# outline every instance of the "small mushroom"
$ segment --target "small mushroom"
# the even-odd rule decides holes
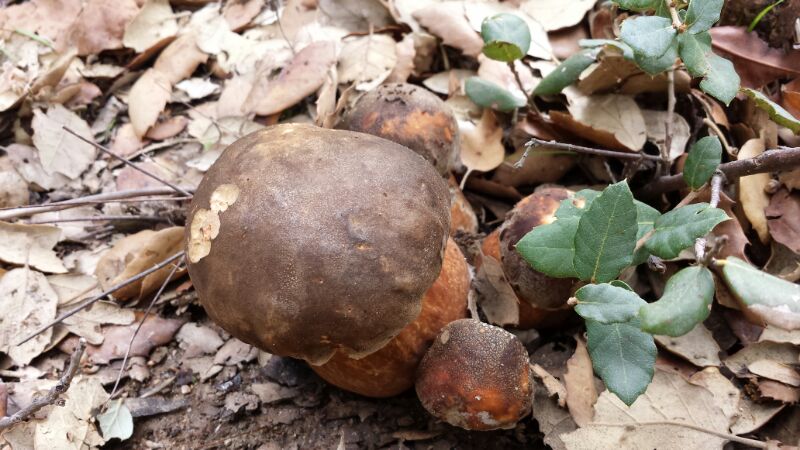
[[[514,335],[500,328],[472,319],[463,319],[452,322],[444,328],[422,360],[417,375],[416,392],[424,408],[434,416],[452,425],[471,430],[485,430],[513,428],[517,422],[531,411],[531,398],[532,386],[528,354],[523,345]]]

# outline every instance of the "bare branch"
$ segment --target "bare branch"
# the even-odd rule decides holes
[[[665,133],[664,146],[660,149],[661,163],[661,175],[669,174],[671,163],[670,156],[672,141],[672,129],[676,99],[675,94],[675,83],[674,68],[670,68],[668,72],[668,99],[667,116],[665,126]]]
[[[41,327],[19,342],[16,345],[21,345],[58,323],[82,310],[92,304],[104,298],[110,294],[145,277],[150,274],[155,272],[169,265],[171,262],[184,256],[185,251],[180,251],[172,256],[149,269],[144,271],[113,286],[107,290],[93,297],[88,298],[69,310],[63,313],[58,317],[49,323]]]
[[[3,417],[0,421],[0,431],[4,430],[27,419],[43,407],[57,403],[61,394],[65,393],[69,388],[74,376],[78,373],[80,366],[80,361],[86,346],[86,340],[80,337],[77,347],[71,356],[69,364],[66,370],[62,375],[57,384],[51,388],[45,396],[34,399],[31,404],[9,417]]]
[[[535,138],[531,138],[526,144],[526,150],[522,157],[514,165],[515,168],[521,168],[530,151],[534,147],[545,146],[561,150],[578,153],[632,160],[639,160],[643,159],[647,160],[658,161],[662,160],[659,156],[651,155],[640,152],[625,152],[593,148],[572,144],[553,141],[547,141]]]
[[[720,195],[722,184],[725,178],[721,171],[718,170],[712,177],[710,185],[711,189],[709,205],[714,209],[718,206],[720,199]],[[704,265],[709,263],[706,253],[706,246],[707,242],[704,237],[696,238],[695,245],[695,252],[696,260]]]
[[[137,221],[160,222],[169,222],[168,218],[153,216],[131,215],[103,215],[99,216],[92,216],[72,218],[64,218],[45,220],[33,220],[27,223],[32,224],[47,224],[73,222],[87,222],[110,221]]]

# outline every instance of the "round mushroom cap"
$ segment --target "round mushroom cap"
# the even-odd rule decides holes
[[[283,124],[252,133],[230,145],[206,173],[191,202],[185,236],[189,272],[201,302],[212,319],[232,335],[267,352],[304,359],[317,365],[326,362],[336,350],[357,357],[368,355],[384,346],[420,313],[422,296],[440,273],[449,225],[449,195],[446,183],[424,159],[407,148],[380,138],[355,132],[331,130],[303,124]]]
[[[416,391],[422,404],[428,412],[452,425],[471,430],[488,430],[513,427],[519,420],[530,412],[532,387],[528,354],[521,342],[512,334],[500,328],[472,319],[462,319],[453,322],[444,328],[424,357],[417,372]]]
[[[402,393],[414,385],[416,370],[423,356],[443,327],[452,321],[466,317],[470,280],[469,268],[465,259],[456,242],[449,238],[441,273],[423,297],[422,310],[415,320],[404,328],[396,337],[378,351],[360,359],[354,359],[337,352],[328,362],[320,366],[310,366],[318,375],[331,384],[346,390],[370,397],[389,397]]]
[[[555,220],[555,214],[560,205],[561,201],[572,197],[573,192],[565,188],[555,187],[540,189],[518,202],[508,216],[500,231],[500,247],[503,270],[510,284],[519,298],[538,308],[551,309],[563,308],[572,294],[576,279],[550,277],[532,268],[515,249],[515,245],[529,232],[537,226],[550,223]]]
[[[420,154],[431,163],[442,176],[446,176],[458,155],[460,143],[457,122],[449,106],[433,93],[421,87],[405,83],[389,83],[380,86],[364,94],[351,109],[345,113],[337,128],[362,132],[382,137],[405,146]]]

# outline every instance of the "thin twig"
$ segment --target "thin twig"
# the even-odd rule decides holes
[[[703,119],[703,123],[709,128],[716,134],[726,151],[730,155],[736,155],[739,153],[739,149],[732,147],[728,142],[728,138],[726,138],[724,133],[721,131],[715,122],[707,117]]]
[[[529,153],[532,148],[544,146],[566,151],[601,156],[612,157],[620,159],[637,160],[645,159],[655,161],[661,161],[660,157],[639,152],[633,153],[593,148],[572,144],[553,141],[547,141],[535,138],[531,138],[525,145],[526,149],[522,157],[514,165],[515,168],[521,168]]]
[[[153,195],[174,195],[174,190],[170,188],[159,188],[149,188],[119,191],[92,195],[41,205],[31,205],[2,209],[0,209],[0,220],[8,220],[21,217],[25,217],[41,213],[63,210],[88,204],[103,203]],[[181,200],[190,199],[192,195],[180,197],[165,197],[161,199],[138,199],[141,201],[154,200]],[[195,188],[183,188],[188,191],[193,192]]]
[[[59,401],[61,394],[67,392],[74,377],[78,372],[80,368],[80,361],[86,346],[86,340],[80,337],[77,347],[71,356],[69,364],[66,370],[62,375],[57,384],[50,389],[45,396],[34,399],[31,404],[9,417],[3,417],[0,421],[0,431],[4,430],[27,419],[43,407],[55,404]]]
[[[104,153],[115,158],[143,174],[171,188],[182,195],[189,196],[191,194],[182,188],[144,169],[138,165],[130,161],[122,156],[99,144],[80,135],[68,127],[66,126],[61,126],[64,130],[81,140],[93,146]]]
[[[634,425],[639,426],[675,426],[687,428],[719,437],[728,440],[757,448],[765,449],[768,448],[768,444],[761,441],[740,437],[732,434],[720,432],[713,430],[689,423],[679,421],[667,420],[662,421],[648,421],[624,423],[609,423],[599,422],[589,423],[588,426],[619,427],[629,427]]]
[[[127,362],[135,339],[143,324],[149,315],[153,307],[176,272],[180,264],[175,264],[170,272],[151,301],[138,324],[130,340],[115,382],[108,400],[110,400],[115,397],[116,392],[122,377],[126,369]]]
[[[667,73],[668,79],[668,97],[667,116],[665,126],[665,134],[664,145],[661,149],[661,175],[668,175],[670,170],[671,163],[670,158],[672,139],[672,129],[676,99],[675,96],[675,83],[674,68],[670,68]]]
[[[517,84],[520,89],[525,97],[526,97],[529,108],[533,111],[539,116],[541,116],[540,112],[535,104],[533,96],[527,92],[525,88],[521,78],[515,66],[515,62],[513,61],[507,63],[515,78]]]
[[[92,216],[72,218],[64,218],[44,220],[33,220],[27,223],[30,224],[49,224],[54,223],[77,222],[115,221],[139,221],[162,222],[168,221],[169,219],[163,217],[153,216],[131,215],[106,215],[104,216]]]
[[[681,22],[674,0],[667,0],[672,22],[673,27],[677,30],[681,30],[684,28],[684,24]]]
[[[770,149],[755,157],[728,162],[720,165],[719,169],[725,176],[727,180],[732,181],[744,176],[775,171],[787,171],[800,166],[800,147],[782,147],[778,149]],[[638,198],[651,198],[664,193],[682,189],[687,186],[681,173],[658,178],[638,191]]]
[[[712,177],[710,184],[711,190],[709,203],[712,208],[716,208],[719,205],[721,188],[725,178],[724,174],[718,170]],[[694,248],[695,252],[696,260],[706,266],[709,262],[706,256],[706,247],[707,241],[705,237],[701,237],[696,239]]]
[[[47,324],[41,327],[16,344],[21,345],[33,338],[42,332],[59,323],[94,303],[104,298],[114,292],[143,278],[150,274],[155,272],[165,267],[175,260],[184,256],[185,251],[180,251],[154,266],[136,275],[113,286],[107,290],[93,297],[88,298]]]

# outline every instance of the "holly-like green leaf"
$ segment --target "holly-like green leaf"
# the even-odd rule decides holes
[[[706,56],[708,67],[705,77],[700,84],[700,89],[721,101],[728,106],[738,92],[740,83],[740,79],[734,68],[733,64],[728,60],[712,53],[708,53]]]
[[[626,181],[621,181],[606,188],[585,210],[581,216],[575,238],[575,253],[574,266],[581,279],[599,283],[611,281],[618,276],[621,270],[632,263],[637,231],[637,210],[630,190]]]
[[[655,222],[661,215],[659,211],[646,204],[639,201],[634,201],[637,209],[637,234],[636,238],[637,242],[653,229]],[[643,245],[635,251],[632,265],[636,266],[646,261],[650,253]]]
[[[720,13],[725,0],[691,0],[688,7],[685,18],[686,32],[694,34],[709,30],[720,18]]]
[[[658,58],[664,55],[669,48],[674,47],[676,31],[669,19],[663,17],[651,16],[637,16],[626,20],[622,23],[620,39],[634,50],[635,53],[647,58]]]
[[[481,33],[485,44],[483,48],[483,53],[490,58],[498,61],[509,62],[519,59],[526,55],[529,49],[531,41],[531,37],[530,30],[525,22],[517,16],[512,14],[503,13],[488,17],[483,22],[481,28]]]
[[[609,390],[615,394],[626,404],[630,406],[646,389],[653,377],[657,350],[653,337],[641,330],[638,319],[633,319],[629,322],[604,324],[590,320],[586,320],[587,336],[587,346],[594,370],[602,379]]]
[[[620,41],[608,39],[580,39],[578,43],[580,47],[589,48],[594,48],[604,46],[612,46],[622,51],[623,55],[626,59],[633,60],[634,58],[634,53],[632,48],[626,44]]]
[[[759,91],[748,88],[742,88],[742,92],[743,92],[755,101],[756,106],[768,113],[771,120],[779,125],[790,129],[795,134],[800,134],[800,121],[790,113],[779,105],[773,102],[767,97]]]
[[[577,277],[573,264],[574,254],[574,238],[577,230],[579,217],[565,217],[548,224],[537,226],[524,236],[516,245],[516,249],[522,257],[526,261],[536,270],[550,276],[560,278],[572,278]]]
[[[533,92],[536,95],[554,95],[559,93],[566,87],[575,82],[583,71],[590,65],[596,61],[598,49],[587,49],[574,54],[565,60],[557,67],[539,82]]]
[[[478,105],[485,108],[490,108],[501,111],[507,112],[526,105],[526,99],[520,97],[496,84],[478,77],[469,77],[465,83],[465,91],[469,98]]]
[[[696,34],[684,33],[678,34],[679,53],[689,73],[694,77],[701,77],[706,75],[709,70],[709,65],[707,60],[707,56],[712,50],[710,33],[706,32]]]
[[[660,73],[673,67],[678,56],[678,40],[674,38],[666,52],[662,55],[658,57],[648,57],[640,53],[636,52],[634,56],[634,60],[639,67],[650,75],[655,75]]]
[[[729,257],[723,261],[723,279],[730,291],[745,308],[765,322],[787,330],[800,329],[800,285],[782,279],[764,272],[742,260],[735,257]]]
[[[560,205],[555,214],[558,219],[573,217],[578,218],[582,215],[585,210],[602,192],[590,189],[584,189],[577,192],[572,198],[568,199],[562,200]]]
[[[710,180],[721,161],[722,153],[722,147],[718,138],[714,136],[706,136],[695,143],[690,150],[684,166],[683,177],[689,187],[696,190]]]
[[[638,313],[643,331],[656,335],[681,336],[689,332],[699,323],[705,320],[709,315],[715,288],[714,282],[711,272],[703,266],[693,266],[680,270],[667,281],[662,297],[658,301],[642,306]]]
[[[619,8],[638,12],[649,11],[656,9],[659,0],[615,0],[614,2],[619,5]]]
[[[648,304],[631,290],[608,283],[601,284],[589,284],[579,289],[575,294],[578,302],[574,310],[583,318],[606,324],[610,323],[627,322],[636,317],[642,307]]]
[[[693,245],[696,239],[704,236],[714,228],[719,223],[730,219],[722,209],[712,207],[707,203],[698,203],[677,208],[659,217],[655,222],[653,235],[646,241],[645,246],[652,254],[665,259],[672,259],[677,257],[681,251]]]

